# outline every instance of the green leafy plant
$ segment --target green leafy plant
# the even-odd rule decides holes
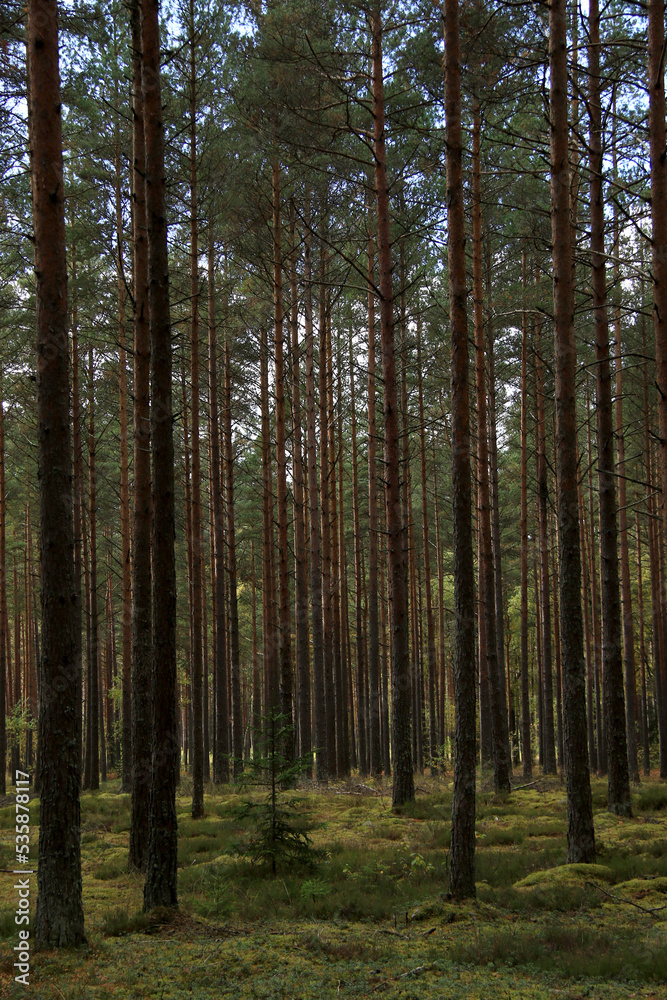
[[[281,713],[272,710],[263,719],[263,727],[257,734],[255,743],[256,751],[251,761],[246,761],[239,783],[244,790],[259,788],[266,789],[267,793],[261,799],[247,798],[235,811],[236,818],[249,821],[250,829],[244,839],[231,846],[234,852],[248,859],[253,864],[269,868],[274,876],[280,867],[312,869],[324,854],[313,846],[309,833],[316,828],[309,810],[304,811],[303,806],[306,799],[291,792],[301,774],[311,767],[310,754],[290,762],[285,752],[292,736],[292,728]]]

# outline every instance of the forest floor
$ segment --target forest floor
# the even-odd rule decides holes
[[[628,998],[667,999],[667,783],[645,778],[633,795],[634,818],[622,820],[606,812],[606,782],[593,779],[598,866],[566,866],[565,786],[556,778],[539,778],[525,788],[518,773],[512,795],[499,797],[481,787],[477,802],[477,899],[456,905],[446,899],[452,775],[418,779],[417,800],[398,814],[392,813],[390,781],[333,783],[322,793],[306,788],[295,808],[321,824],[311,837],[324,854],[311,872],[278,871],[275,878],[228,851],[243,834],[243,823],[233,811],[249,794],[209,787],[204,819],[191,820],[188,777],[182,778],[177,802],[179,829],[179,911],[170,921],[149,920],[141,913],[143,878],[126,870],[130,796],[118,793],[118,781],[82,796],[83,888],[87,944],[75,951],[33,954],[28,988],[13,982],[13,949],[17,942],[15,877],[5,872],[0,879],[0,998],[29,996],[38,1000],[177,1000],[246,1000],[360,998],[427,1000]],[[0,869],[14,868],[14,809],[12,796],[0,811]],[[31,859],[36,861],[38,801],[31,805]],[[32,876],[32,917],[37,887]]]

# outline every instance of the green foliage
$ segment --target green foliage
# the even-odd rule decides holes
[[[293,730],[282,714],[272,710],[264,717],[262,730],[258,732],[255,744],[257,750],[251,761],[247,762],[239,784],[246,789],[267,788],[267,794],[261,799],[247,797],[236,809],[236,817],[241,820],[249,820],[250,829],[245,838],[234,845],[234,851],[256,865],[269,868],[275,876],[279,867],[313,869],[322,853],[314,848],[309,835],[315,827],[310,811],[304,811],[305,797],[288,793],[300,776],[312,767],[310,754],[290,762],[283,751]]]

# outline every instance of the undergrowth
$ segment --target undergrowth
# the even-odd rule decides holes
[[[578,998],[604,980],[607,998],[656,997],[655,986],[667,982],[667,786],[652,778],[634,792],[634,817],[622,820],[605,812],[606,785],[593,781],[599,868],[566,869],[566,794],[558,779],[543,779],[506,797],[481,789],[477,803],[476,901],[455,904],[446,896],[451,817],[451,776],[420,777],[417,801],[392,812],[389,782],[339,783],[318,792],[309,784],[283,794],[315,821],[311,835],[318,859],[311,869],[278,869],[275,875],[235,853],[235,846],[252,832],[252,820],[237,807],[259,791],[207,787],[205,818],[192,821],[186,779],[179,785],[179,911],[160,920],[142,914],[143,875],[127,870],[130,798],[112,781],[101,791],[82,795],[82,855],[87,947],[76,953],[47,953],[34,955],[30,993],[38,1000],[67,996],[124,1000],[145,997],[325,1000],[348,996],[422,997],[426,1000],[506,996],[547,1000],[556,981]],[[14,884],[8,876],[0,885],[0,940],[4,957],[16,941]],[[7,858],[11,849],[10,807],[0,810],[0,849]],[[0,984],[11,982],[11,959],[0,963]],[[31,852],[36,851],[37,828],[33,820]]]

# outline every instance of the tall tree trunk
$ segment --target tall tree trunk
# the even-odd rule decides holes
[[[213,779],[216,784],[229,782],[229,769],[228,708],[226,670],[225,596],[224,536],[223,510],[220,486],[221,476],[221,454],[218,409],[217,348],[216,337],[217,329],[215,309],[215,273],[213,235],[209,228],[208,251],[208,322],[209,344],[208,356],[209,372],[209,402],[211,417],[211,485],[214,529],[213,542],[213,556],[215,565],[214,584],[215,621],[214,640],[214,720]]]
[[[537,490],[538,553],[542,642],[542,670],[543,686],[542,709],[542,728],[544,744],[544,752],[541,762],[544,774],[556,774],[555,735],[553,709],[553,674],[549,564],[548,539],[548,479],[547,474],[545,406],[541,327],[541,317],[537,314],[535,322],[535,345],[536,423],[537,451],[536,458]]]
[[[523,777],[532,778],[532,760],[528,648],[528,535],[527,512],[527,425],[528,403],[527,375],[528,323],[525,305],[526,285],[526,254],[524,249],[522,256],[522,280],[524,307],[522,313],[521,385],[520,450],[520,527],[521,561],[520,659],[522,702],[522,747]]]
[[[284,341],[283,318],[281,220],[280,189],[280,164],[275,158],[272,168],[274,277],[273,287],[274,299],[274,338],[276,413],[276,464],[278,531],[279,655],[280,711],[283,717],[282,725],[286,727],[282,752],[288,762],[293,761],[295,754],[293,727],[291,645],[290,579],[288,536],[287,468],[285,414]]]
[[[327,324],[326,249],[321,242],[319,265],[320,278],[319,301],[319,400],[321,540],[323,648],[324,687],[328,776],[336,776],[335,690],[333,636],[333,602],[331,572],[331,543],[328,424],[327,397],[328,360],[326,328]]]
[[[34,928],[37,947],[74,947],[84,942],[80,848],[79,757],[76,703],[78,688],[75,630],[75,599],[73,570],[72,471],[66,254],[64,212],[61,106],[59,72],[57,5],[49,0],[29,0],[27,43],[36,288],[38,443],[40,519],[42,646],[39,724],[41,800],[37,905]]]
[[[146,227],[145,158],[141,42],[141,13],[139,0],[132,0],[130,11],[132,35],[133,139],[133,233],[134,365],[133,376],[134,413],[133,434],[134,458],[132,569],[132,788],[129,865],[137,869],[144,869],[148,842],[148,812],[152,741],[151,666],[152,632],[151,583],[151,480],[150,457],[150,339],[148,311],[148,249]]]
[[[329,304],[326,315],[327,362],[327,407],[328,455],[329,464],[328,481],[330,509],[331,561],[332,631],[333,667],[333,676],[335,696],[336,776],[343,777],[345,773],[344,723],[343,723],[345,708],[343,693],[340,624],[340,593],[341,589],[338,535],[337,484],[337,454],[335,434],[335,418],[333,384],[334,380],[331,323],[331,309]]]
[[[504,639],[505,631],[501,553],[497,429],[495,367],[493,316],[491,307],[492,279],[491,239],[487,237],[486,246],[486,295],[487,305],[486,328],[486,353],[488,360],[488,435],[490,491],[495,596],[496,636],[498,668],[499,677],[507,683],[509,704],[510,677],[509,664],[506,660]],[[508,722],[513,713],[512,709],[508,707]]]
[[[130,792],[132,784],[131,664],[132,634],[132,573],[130,549],[130,517],[126,352],[125,302],[126,298],[123,253],[123,231],[120,164],[120,142],[116,126],[114,152],[115,186],[117,297],[119,348],[119,414],[121,569],[123,667],[122,680],[122,735],[121,792]]]
[[[88,418],[89,482],[90,606],[88,656],[88,701],[90,717],[90,772],[87,787],[94,790],[99,788],[100,750],[100,714],[98,646],[99,640],[97,570],[97,533],[96,470],[95,409],[93,351],[92,346],[89,350],[89,407]]]
[[[570,224],[567,101],[567,24],[565,0],[552,0],[549,12],[551,158],[551,204],[554,280],[555,390],[558,445],[557,460],[557,487],[558,495],[561,637],[563,672],[568,828],[568,862],[595,862],[595,846],[590,781],[587,755],[582,613],[581,608],[581,568],[577,494],[578,464],[575,379],[576,375],[576,347],[574,331],[574,297]]]
[[[637,594],[640,666],[641,688],[641,725],[643,760],[643,770],[644,776],[650,776],[650,754],[648,720],[648,706],[646,676],[646,655],[645,648],[644,615],[642,572],[642,557],[640,523],[636,517],[637,557]]]
[[[310,194],[307,192],[304,213],[304,318],[306,345],[307,469],[308,473],[310,595],[313,668],[313,703],[314,743],[316,751],[316,776],[319,781],[326,780],[328,772],[323,644],[323,613],[321,557],[321,524],[318,506],[318,494],[314,359],[314,343],[312,305],[312,280],[310,210]]]
[[[153,613],[151,689],[154,715],[149,813],[149,836],[144,893],[144,909],[177,905],[177,825],[175,799],[180,757],[178,736],[176,654],[176,609],[173,415],[172,404],[172,348],[170,323],[164,157],[164,127],[161,102],[158,0],[142,0],[142,85],[144,109],[146,218],[147,222],[151,385],[152,526],[152,563]]]
[[[600,611],[598,597],[598,578],[595,543],[595,518],[593,478],[593,458],[590,413],[589,391],[587,382],[586,393],[588,467],[588,496],[589,500],[588,519],[588,552],[587,556],[590,568],[589,577],[591,596],[591,610],[593,629],[593,670],[595,705],[597,763],[598,775],[607,774],[606,745],[604,730],[604,721],[601,707],[602,665],[602,649]]]
[[[225,483],[227,514],[227,544],[229,583],[229,642],[231,693],[232,749],[234,778],[239,779],[243,769],[243,749],[244,738],[239,641],[239,628],[237,586],[236,536],[235,529],[233,444],[232,440],[231,361],[229,339],[226,339],[224,351],[225,367],[224,416]]]
[[[11,703],[11,699],[7,697],[7,686],[6,682],[7,672],[6,641],[7,605],[6,578],[6,513],[4,412],[1,375],[0,378],[0,795],[6,795],[6,725],[5,718],[7,705]],[[14,783],[16,779],[15,773],[12,777]]]
[[[466,302],[467,298],[462,160],[461,107],[461,66],[458,0],[444,0],[445,82],[445,100],[447,155],[448,250],[449,260],[450,318],[452,352],[451,375],[451,413],[454,572],[455,606],[454,665],[455,705],[455,755],[449,881],[449,890],[455,899],[475,896],[475,770],[476,756],[475,707],[474,575],[472,541],[472,509],[470,457],[469,361]]]
[[[384,407],[385,496],[392,645],[392,722],[393,789],[392,802],[394,807],[413,800],[415,796],[411,744],[411,691],[407,578],[405,559],[405,532],[401,512],[399,433],[393,319],[392,260],[385,140],[385,118],[381,8],[375,5],[371,15],[375,176],[378,224],[378,251]]]
[[[353,489],[352,494],[355,576],[355,615],[357,682],[357,734],[359,750],[358,765],[360,776],[368,773],[368,760],[365,685],[365,639],[363,627],[363,586],[358,484],[354,367],[352,333],[350,329],[349,340],[350,391]],[[379,756],[379,732],[378,730],[376,769],[370,773],[377,774],[381,772]]]
[[[374,246],[370,226],[367,244],[368,328],[368,468],[369,498],[369,550],[368,573],[368,682],[369,694],[368,717],[368,767],[372,775],[379,775],[383,768],[380,726],[381,717],[379,620],[378,613],[378,527],[376,455],[377,447],[376,408],[376,338],[374,268]]]
[[[628,535],[626,472],[623,415],[623,373],[622,362],[620,284],[621,280],[618,256],[620,251],[619,240],[618,213],[614,203],[614,241],[616,260],[614,268],[614,285],[617,291],[614,310],[615,344],[615,437],[617,453],[618,511],[619,544],[621,571],[621,594],[623,633],[623,660],[625,671],[625,699],[628,764],[631,779],[635,783],[639,782],[636,717],[637,713],[635,648]],[[614,146],[614,161],[617,154]]]
[[[77,680],[76,712],[77,718],[77,741],[79,757],[81,761],[83,728],[83,656],[82,637],[83,617],[82,594],[82,538],[83,532],[82,509],[83,479],[83,461],[81,435],[81,418],[79,385],[78,315],[76,293],[76,248],[73,244],[71,256],[72,278],[71,350],[72,362],[72,436],[73,458],[73,514],[75,613],[75,629]]]
[[[651,174],[652,261],[653,289],[653,312],[655,339],[656,379],[658,390],[658,427],[660,442],[660,479],[662,486],[662,521],[667,526],[667,160],[665,156],[667,137],[664,77],[665,71],[665,38],[664,7],[660,0],[648,0],[648,61],[649,129]],[[664,648],[657,664],[662,695],[658,708],[660,728],[660,777],[667,778],[667,667]]]
[[[299,319],[298,315],[295,210],[294,201],[290,202],[290,319],[292,354],[292,409],[293,439],[292,456],[294,491],[294,532],[296,635],[295,640],[298,687],[299,755],[310,755],[312,747],[311,695],[308,614],[308,578],[302,449]]]
[[[192,638],[191,661],[191,680],[193,733],[192,800],[191,814],[194,819],[204,816],[203,771],[203,672],[202,649],[202,529],[199,397],[199,301],[197,189],[196,94],[196,80],[194,0],[189,1],[190,54],[189,107],[190,113],[190,290],[191,312],[190,337],[191,413],[191,452],[192,474],[191,492],[192,610],[191,632]]]
[[[602,114],[600,94],[600,18],[598,0],[589,0],[589,83],[592,282],[595,333],[597,434],[600,519],[600,554],[602,599],[604,704],[608,770],[608,810],[615,814],[629,816],[631,812],[625,717],[618,549],[614,455],[614,427],[612,401],[612,375],[610,361],[604,235],[604,200],[602,174]]]
[[[268,367],[268,349],[266,328],[262,327],[260,333],[260,379],[263,491],[263,517],[262,604],[263,652],[264,668],[264,712],[279,711],[278,639],[275,615],[275,582],[273,572],[274,546],[274,519],[273,480],[271,462]]]
[[[473,107],[473,176],[472,185],[473,207],[473,286],[476,374],[477,423],[480,508],[480,585],[485,623],[486,658],[491,698],[491,723],[493,748],[494,784],[496,791],[509,791],[511,787],[511,760],[509,742],[505,677],[500,675],[497,650],[495,595],[490,508],[487,413],[486,399],[483,306],[481,180],[480,148],[481,140],[481,113],[478,100]]]

